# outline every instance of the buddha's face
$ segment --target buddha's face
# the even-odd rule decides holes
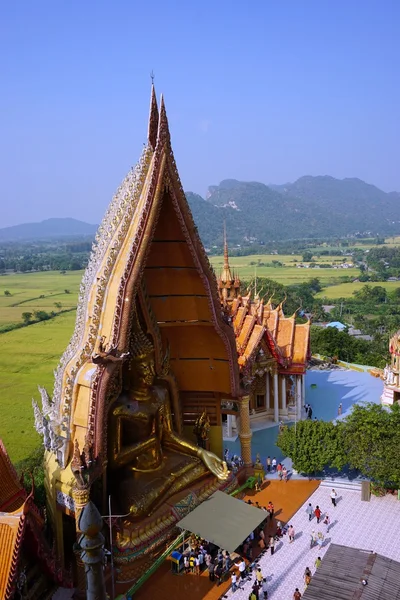
[[[155,367],[154,358],[150,355],[142,358],[134,363],[134,374],[135,388],[137,384],[137,386],[141,388],[150,387],[153,383],[155,376]]]

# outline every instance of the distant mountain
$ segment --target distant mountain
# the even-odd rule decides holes
[[[255,182],[240,182],[236,180],[227,180],[209,187],[204,202],[198,194],[186,193],[201,236],[205,245],[220,244],[222,235],[222,222],[226,220],[229,237],[233,243],[260,242],[276,240],[317,237],[342,237],[360,232],[383,235],[400,234],[400,193],[396,192],[386,193],[374,186],[355,178],[339,180],[329,176],[321,176],[317,177],[305,176],[292,183],[281,185],[266,185]]]
[[[71,218],[52,218],[36,223],[27,223],[0,229],[0,241],[4,242],[9,241],[19,241],[43,239],[79,236],[92,236],[96,233],[98,226],[90,224]]]
[[[304,176],[294,182],[281,185],[267,185],[257,182],[243,182],[231,179],[209,187],[205,198],[188,191],[186,195],[202,240],[206,248],[222,245],[223,222],[226,222],[230,244],[248,245],[290,239],[344,237],[352,234],[369,232],[373,235],[389,235],[400,234],[400,192],[386,193],[374,186],[355,178],[339,180],[329,176]],[[0,241],[17,241],[54,238],[66,236],[94,236],[98,226],[67,218],[63,219],[50,219],[37,223],[26,224],[0,229]]]

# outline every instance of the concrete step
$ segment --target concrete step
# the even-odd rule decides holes
[[[326,478],[321,481],[320,487],[324,487],[332,489],[333,488],[336,490],[340,490],[344,489],[354,491],[361,491],[362,487],[362,483],[361,480],[353,480],[333,478]]]

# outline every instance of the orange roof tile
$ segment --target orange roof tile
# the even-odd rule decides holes
[[[246,308],[242,306],[238,309],[238,310],[234,319],[233,323],[235,335],[237,336],[239,335],[242,328],[243,323],[246,316]]]
[[[243,354],[246,361],[250,360],[253,355],[259,347],[262,338],[264,334],[265,330],[264,326],[256,324],[253,329],[245,350]]]
[[[290,318],[290,319],[280,317],[278,323],[276,337],[277,344],[281,350],[284,357],[287,358],[291,358],[292,354],[292,347],[293,335],[295,327],[295,319]]]
[[[13,596],[13,584],[17,575],[18,557],[22,539],[25,520],[23,512],[16,512],[12,513],[0,513],[0,599],[7,600]]]
[[[0,479],[1,483],[0,488],[0,511],[5,511],[10,512],[19,509],[26,498],[26,493],[18,478],[17,474],[10,460],[2,440],[0,440]]]
[[[247,315],[244,320],[244,322],[240,332],[236,340],[236,344],[237,346],[238,352],[242,352],[245,348],[252,332],[253,327],[256,322],[256,318],[251,315]]]
[[[305,364],[308,359],[310,331],[310,322],[303,324],[297,324],[295,330],[293,345],[292,358],[292,362],[296,364]]]

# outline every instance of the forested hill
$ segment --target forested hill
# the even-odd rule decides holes
[[[294,182],[282,186],[266,185],[256,182],[240,182],[236,180],[226,180],[217,185],[209,187],[206,200],[190,192],[186,194],[202,239],[206,246],[221,243],[222,221],[226,220],[229,237],[232,243],[244,244],[248,241],[262,242],[276,240],[315,237],[323,238],[344,236],[369,232],[374,235],[400,234],[400,196],[398,192],[386,193],[379,189],[358,179],[348,179],[340,180],[327,176],[314,177],[306,176]]]
[[[290,239],[343,237],[357,233],[382,236],[400,234],[400,192],[387,193],[358,179],[339,180],[328,176],[315,177],[305,176],[295,182],[279,186],[233,180],[226,180],[217,185],[210,186],[205,199],[191,192],[186,193],[199,233],[206,248],[222,245],[223,224],[225,220],[230,243],[244,246]],[[0,229],[0,242],[56,238],[64,236],[94,236],[97,226],[73,219],[49,219],[38,223],[26,224]]]

